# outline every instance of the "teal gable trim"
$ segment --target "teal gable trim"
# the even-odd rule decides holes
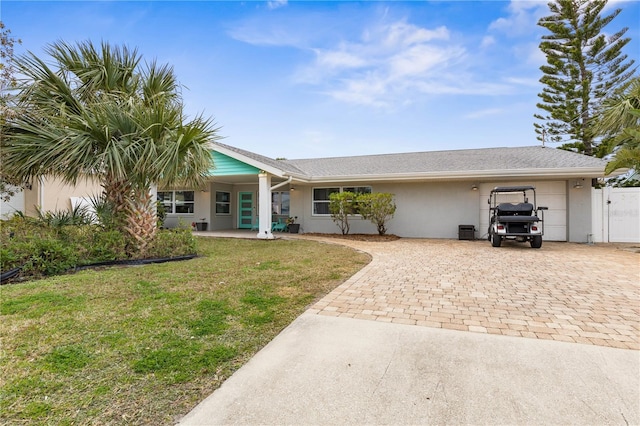
[[[212,154],[214,163],[214,169],[209,171],[211,176],[245,175],[249,174],[252,175],[256,175],[259,173],[259,169],[255,167],[213,150]]]

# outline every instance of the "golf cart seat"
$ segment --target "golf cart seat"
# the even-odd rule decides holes
[[[533,205],[529,203],[500,203],[497,208],[498,222],[512,222],[527,223],[540,221],[538,217],[533,215]]]
[[[533,212],[533,205],[529,203],[502,203],[497,206],[498,215],[503,216],[531,216]]]

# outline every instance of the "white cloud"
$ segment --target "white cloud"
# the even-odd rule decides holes
[[[269,9],[275,9],[286,6],[288,3],[288,1],[286,0],[271,0],[266,2]]]
[[[549,13],[548,7],[546,2],[533,2],[516,0],[512,0],[507,8],[508,14],[506,17],[501,17],[491,23],[488,30],[503,33],[511,37],[523,36],[534,34],[538,31],[537,27],[537,23],[539,19]]]
[[[537,87],[540,85],[539,80],[538,78],[531,78],[513,77],[509,77],[505,79],[510,84],[522,86]]]
[[[537,68],[546,63],[546,56],[540,49],[538,41],[533,42],[520,44],[513,47],[514,54],[519,61],[527,64]]]
[[[463,63],[468,53],[464,47],[449,40],[451,36],[449,30],[443,26],[430,29],[414,25],[402,20],[371,26],[363,30],[359,39],[351,42],[342,42],[333,47],[314,50],[316,56],[314,61],[298,70],[295,82],[322,86],[321,91],[338,101],[375,107],[392,107],[411,103],[417,96],[446,93],[472,93],[477,87],[467,87],[456,84],[455,80],[445,82],[446,76],[460,72],[456,67],[463,70],[468,66]]]
[[[304,85],[339,102],[378,108],[393,109],[422,101],[425,97],[454,94],[459,95],[492,95],[511,94],[514,87],[507,82],[493,83],[478,71],[478,67],[486,70],[488,61],[476,47],[469,49],[461,42],[461,34],[454,34],[445,26],[427,27],[414,24],[405,19],[391,19],[384,13],[374,23],[362,26],[359,32],[344,33],[333,31],[331,37],[327,37],[330,17],[326,16],[312,27],[319,31],[311,31],[312,25],[296,25],[306,30],[298,31],[281,21],[272,20],[269,24],[255,25],[247,21],[236,27],[231,35],[237,39],[251,44],[289,46],[312,54],[312,59],[297,66],[292,75],[292,83]],[[496,42],[493,36],[489,35],[482,41],[486,47]],[[495,81],[496,75],[487,72],[486,77]],[[315,38],[308,35],[319,33]],[[350,22],[344,26],[348,27],[354,22]]]
[[[329,50],[319,49],[315,50],[317,64],[321,67],[325,67],[331,69],[339,69],[358,68],[367,65],[366,59],[355,52],[349,51],[349,49],[342,48],[338,48],[338,50]]]
[[[486,48],[495,44],[497,42],[496,41],[495,37],[491,36],[484,36],[481,42],[480,48]]]
[[[477,119],[484,118],[489,116],[493,116],[501,114],[505,111],[504,110],[499,108],[487,108],[489,109],[484,109],[476,111],[470,113],[465,115],[464,118],[469,119]]]

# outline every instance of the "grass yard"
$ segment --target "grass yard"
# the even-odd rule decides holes
[[[342,246],[301,240],[282,240],[270,241],[200,238],[198,244],[199,259],[144,266],[82,271],[74,274],[6,286],[0,289],[1,377],[0,424],[131,424],[172,425],[207,396],[310,305],[369,262],[369,256]]]

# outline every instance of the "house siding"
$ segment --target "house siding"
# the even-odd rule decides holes
[[[377,184],[349,182],[343,185],[336,184],[331,186],[371,186],[373,192],[388,192],[393,194],[397,208],[395,215],[387,224],[387,233],[403,237],[426,238],[458,238],[458,225],[473,225],[477,228],[479,223],[478,212],[478,192],[471,190],[471,183],[463,182],[419,183],[391,183]],[[339,229],[329,216],[312,216],[312,186],[300,187],[296,184],[296,190],[291,196],[291,214],[298,216],[303,232],[340,233]],[[370,221],[355,217],[350,220],[350,233],[376,233],[378,228]]]
[[[585,243],[592,239],[592,214],[592,192],[590,186],[590,179],[580,180],[582,188],[573,188],[577,181],[571,180],[567,181],[567,221],[568,225],[567,234],[568,241],[580,243]]]
[[[98,182],[90,179],[78,181],[74,187],[64,183],[58,178],[45,178],[40,182],[36,181],[33,185],[32,190],[25,190],[24,203],[24,211],[26,215],[33,216],[37,216],[37,205],[43,211],[54,211],[67,210],[71,209],[71,197],[92,197],[99,196],[102,192],[102,188]]]
[[[591,197],[589,188],[573,189],[572,181],[564,180],[542,181],[526,180],[528,181],[500,181],[480,183],[468,181],[442,182],[368,184],[364,182],[343,184],[334,184],[330,186],[371,186],[374,192],[388,192],[393,194],[397,207],[395,215],[387,224],[388,233],[410,238],[458,238],[459,225],[474,225],[476,239],[485,239],[488,227],[488,212],[487,201],[490,190],[496,186],[519,185],[533,185],[537,187],[537,201],[539,206],[548,206],[549,210],[544,212],[546,240],[585,242],[591,227]],[[339,227],[329,216],[313,216],[312,211],[312,190],[315,186],[304,186],[296,185],[296,190],[291,195],[291,214],[297,216],[303,232],[328,233],[340,233]],[[351,234],[362,233],[369,234],[377,232],[376,226],[369,221],[355,216],[349,220]],[[471,190],[474,184],[478,186],[478,191]]]
[[[259,169],[255,167],[221,153],[214,151],[213,154],[214,167],[210,172],[211,176],[221,176],[242,175],[251,174],[256,175],[259,173]]]

